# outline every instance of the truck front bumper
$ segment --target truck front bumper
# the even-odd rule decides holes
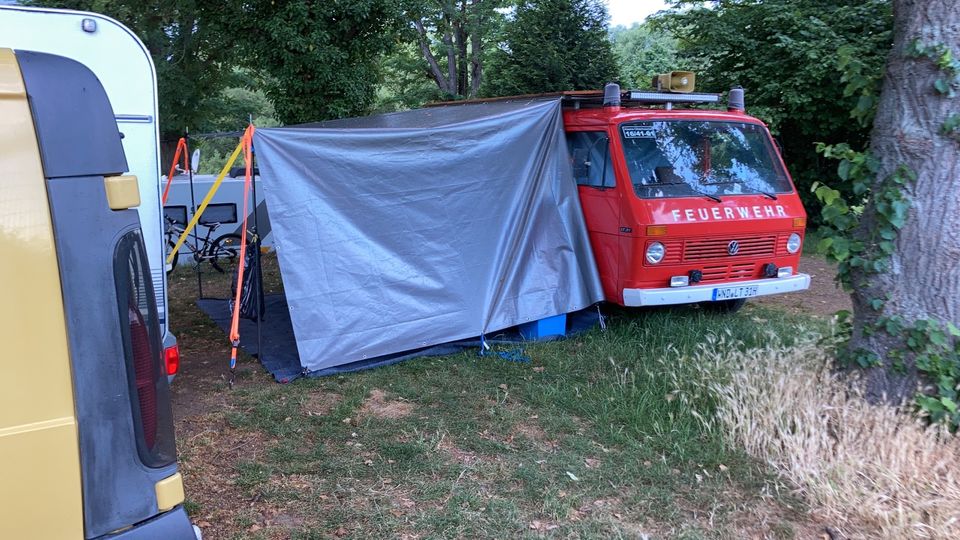
[[[683,304],[713,301],[715,289],[734,286],[739,287],[757,286],[757,292],[754,296],[761,296],[799,291],[809,288],[811,277],[807,274],[795,274],[789,277],[764,279],[727,283],[689,286],[670,288],[644,289],[623,289],[623,305],[633,307]]]

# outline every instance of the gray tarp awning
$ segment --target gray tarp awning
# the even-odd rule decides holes
[[[603,297],[580,206],[563,131],[559,100],[457,105],[295,127],[256,130],[255,144],[301,364],[312,371],[493,332],[522,323],[586,308]]]

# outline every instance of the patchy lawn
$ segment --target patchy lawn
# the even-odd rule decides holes
[[[194,305],[196,290],[192,273],[179,270],[172,280],[171,319],[183,353],[181,372],[173,386],[180,455],[191,517],[201,525],[207,538],[558,537],[697,538],[816,538],[828,524],[814,524],[802,505],[785,493],[763,465],[725,446],[719,435],[705,431],[693,408],[675,398],[675,381],[699,375],[689,356],[706,335],[728,333],[745,348],[766,342],[770,334],[794,336],[808,329],[823,331],[822,319],[752,304],[735,316],[717,315],[695,308],[650,311],[613,309],[606,331],[594,330],[577,338],[525,347],[532,363],[514,363],[466,352],[446,357],[420,359],[356,374],[276,385],[251,357],[242,358],[236,386],[229,390],[224,379],[229,351],[225,337]],[[275,261],[268,261],[265,271],[269,288],[277,289]],[[223,276],[204,289],[226,295]],[[709,410],[712,403],[697,403],[696,410]]]

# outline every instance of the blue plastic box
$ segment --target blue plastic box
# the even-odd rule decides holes
[[[565,335],[566,331],[566,313],[519,325],[519,331],[524,340],[538,340]]]

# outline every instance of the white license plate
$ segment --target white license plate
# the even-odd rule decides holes
[[[758,287],[756,284],[751,286],[714,288],[712,297],[714,301],[734,299],[747,298],[756,296],[758,291]]]

